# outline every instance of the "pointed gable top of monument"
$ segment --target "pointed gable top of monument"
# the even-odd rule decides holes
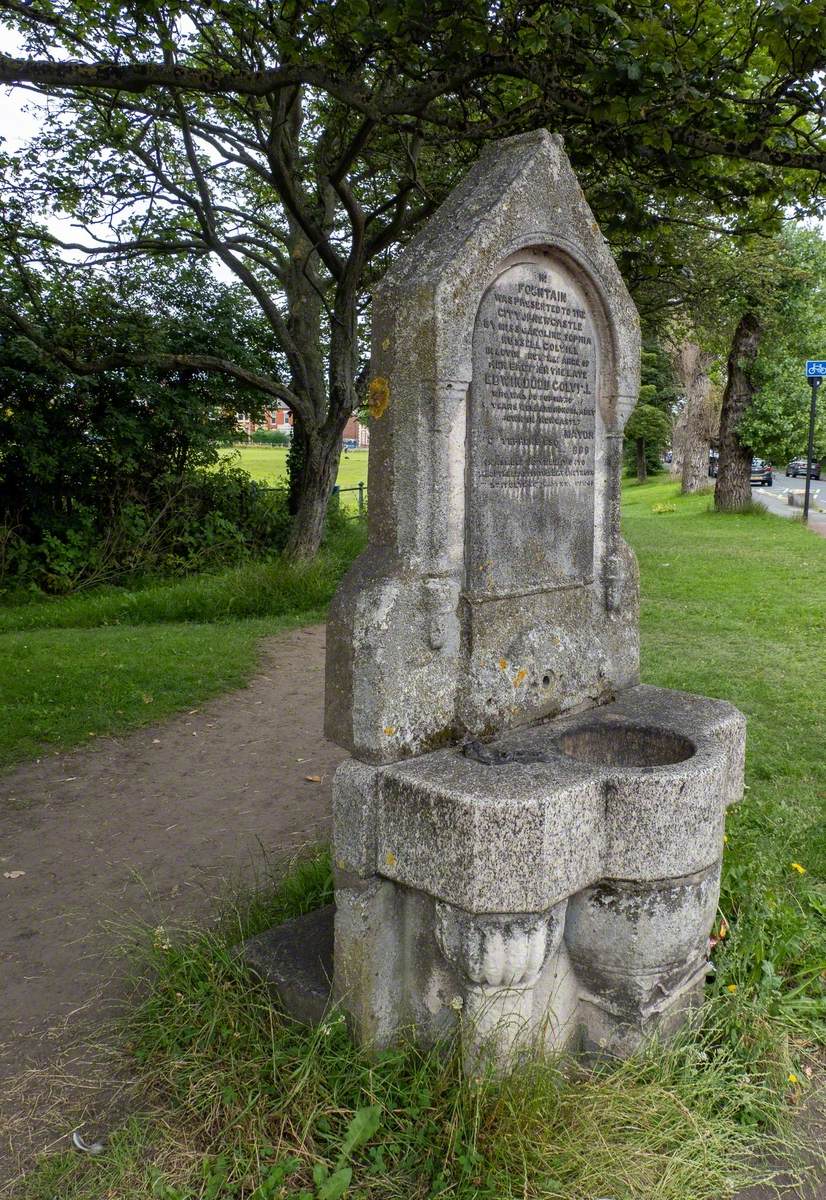
[[[392,307],[395,337],[417,339],[421,360],[432,359],[434,373],[463,377],[470,368],[459,348],[465,343],[465,314],[469,321],[499,265],[508,256],[530,245],[551,246],[569,256],[599,293],[603,310],[610,315],[614,344],[619,348],[618,397],[636,395],[639,325],[637,312],[614,260],[566,156],[561,137],[542,129],[490,144],[467,175],[393,265],[374,292],[377,308]]]

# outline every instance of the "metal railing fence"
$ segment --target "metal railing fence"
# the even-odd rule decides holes
[[[331,498],[333,503],[339,502],[341,495],[357,493],[356,510],[352,515],[345,512],[345,516],[351,515],[355,519],[363,518],[366,514],[367,484],[361,481],[356,486],[343,488],[338,485],[334,485]],[[284,486],[263,486],[261,491],[286,494],[288,489]]]

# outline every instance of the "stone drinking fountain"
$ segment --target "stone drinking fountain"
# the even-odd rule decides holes
[[[381,398],[371,427],[368,547],[350,570],[333,601],[328,625],[326,731],[353,756],[339,767],[333,783],[335,912],[326,909],[252,940],[246,953],[296,1016],[318,1018],[332,994],[358,1042],[381,1048],[410,1033],[427,1045],[462,1027],[469,1069],[486,1060],[505,1070],[527,1046],[627,1055],[653,1030],[667,1036],[700,996],[707,969],[707,940],[717,906],[725,807],[742,796],[745,720],[729,703],[639,684],[638,577],[635,559],[619,533],[623,425],[637,401],[640,348],[638,315],[557,138],[541,130],[492,145],[391,269],[373,298],[373,393]]]

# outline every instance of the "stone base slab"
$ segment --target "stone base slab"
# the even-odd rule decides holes
[[[334,921],[335,905],[327,906],[286,922],[247,940],[240,949],[240,956],[246,965],[268,985],[271,992],[289,1015],[304,1023],[313,1024],[320,1022],[329,1006],[332,988],[333,968]]]

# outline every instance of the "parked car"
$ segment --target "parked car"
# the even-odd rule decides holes
[[[786,477],[796,477],[801,476],[805,478],[807,471],[807,459],[804,457],[798,457],[787,464],[785,471]],[[821,462],[813,459],[811,477],[820,481],[821,475]]]
[[[358,448],[358,443],[356,439],[344,439],[343,444],[344,450],[350,451],[354,450]]]
[[[773,482],[773,471],[772,464],[761,459],[753,458],[751,466],[751,485],[767,486],[771,487]]]

